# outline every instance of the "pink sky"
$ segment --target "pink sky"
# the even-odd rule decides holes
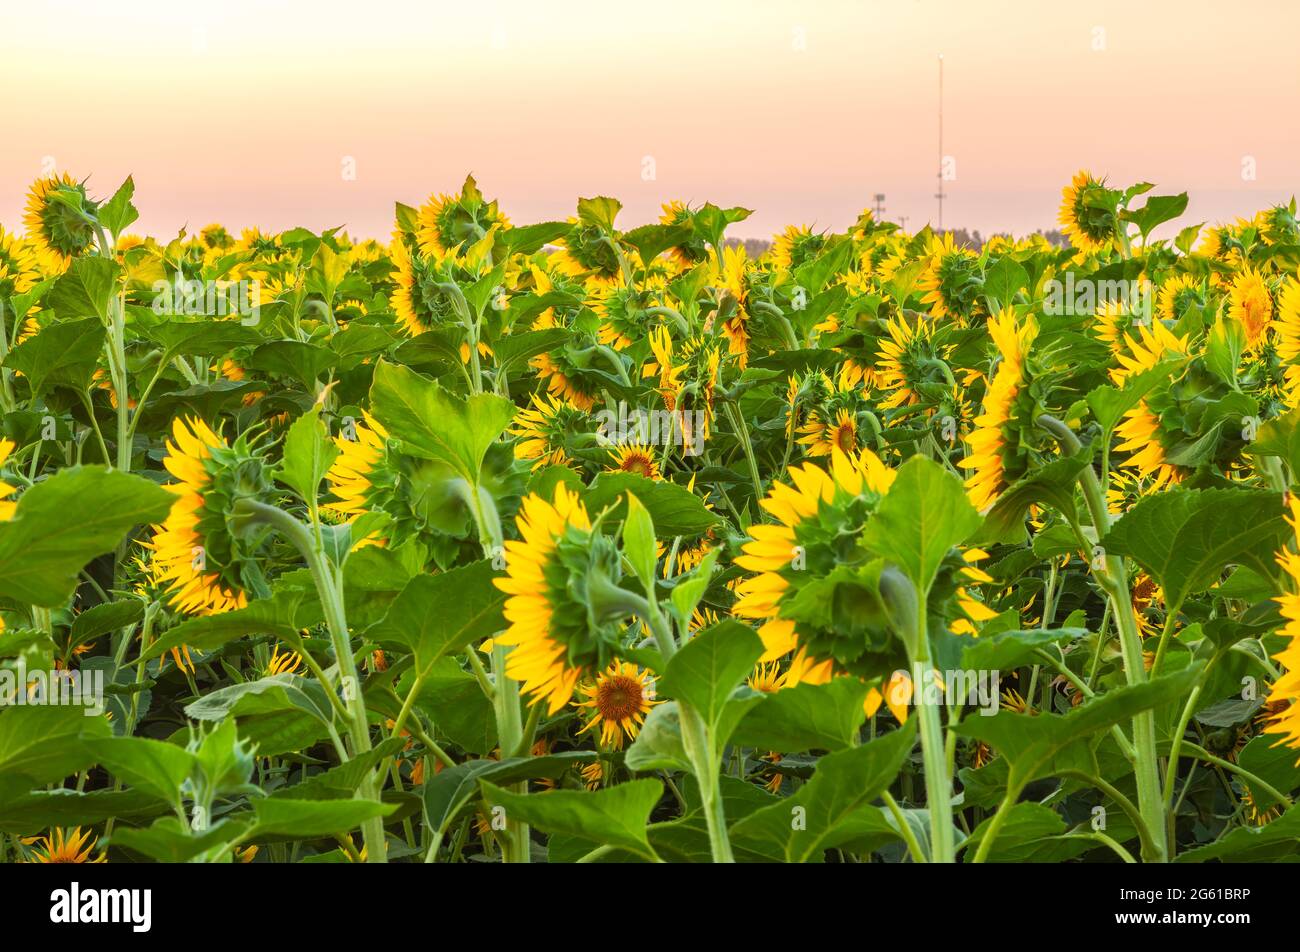
[[[882,191],[888,217],[905,216],[910,230],[936,218],[937,55],[946,58],[945,150],[957,164],[943,218],[946,226],[1022,232],[1054,227],[1061,186],[1081,166],[1121,183],[1151,180],[1163,191],[1192,193],[1184,224],[1244,215],[1294,194],[1300,181],[1299,3],[1289,0],[1103,0],[1071,5],[1049,0],[657,0],[653,4],[559,0],[447,2],[235,0],[209,5],[140,0],[130,4],[53,0],[0,13],[0,74],[6,94],[0,158],[0,224],[19,229],[26,187],[47,166],[85,178],[105,197],[128,172],[136,176],[139,232],[165,235],[212,221],[269,228],[346,226],[354,235],[388,236],[394,199],[417,205],[431,192],[454,190],[469,170],[517,224],[569,216],[579,195],[612,194],[624,202],[624,228],[652,219],[667,199],[747,205],[757,213],[732,234],[763,238],[790,222],[842,229]],[[1255,179],[1242,179],[1246,158],[1254,159]],[[348,156],[355,161],[355,180],[342,174]]]

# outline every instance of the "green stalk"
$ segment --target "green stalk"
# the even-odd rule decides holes
[[[1168,856],[1165,817],[1165,804],[1160,778],[1156,742],[1154,712],[1147,710],[1133,716],[1133,728],[1135,755],[1135,777],[1137,785],[1139,808],[1152,836],[1151,848],[1143,850],[1143,860],[1149,862],[1166,862]],[[1126,681],[1130,687],[1147,681],[1142,655],[1142,645],[1132,608],[1126,567],[1122,558],[1108,554],[1104,555],[1106,568],[1099,580],[1109,599],[1120,637]],[[1110,526],[1109,515],[1096,474],[1089,464],[1080,474],[1080,483],[1098,540],[1103,539]],[[1048,415],[1037,417],[1037,424],[1053,435],[1068,454],[1075,455],[1083,449],[1076,435],[1064,423]]]
[[[330,634],[343,687],[343,696],[349,715],[348,731],[354,757],[371,749],[368,719],[352,648],[341,590],[341,583],[310,529],[291,515],[275,507],[250,499],[242,499],[235,503],[236,516],[275,528],[297,549],[307,563],[316,586]],[[368,862],[382,863],[387,861],[382,817],[377,817],[363,822],[362,829]],[[368,770],[358,789],[361,798],[378,802],[380,798],[374,772]],[[327,690],[333,691],[333,686],[325,685]]]

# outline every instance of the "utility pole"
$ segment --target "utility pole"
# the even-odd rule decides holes
[[[938,115],[939,147],[938,190],[934,197],[938,200],[938,232],[943,233],[943,201],[945,197],[944,186],[943,118],[943,75],[944,59],[943,54],[938,54],[939,72],[939,102]]]
[[[882,220],[884,210],[883,203],[886,197],[885,193],[877,193],[872,196],[875,202],[874,211],[874,216],[877,221]]]

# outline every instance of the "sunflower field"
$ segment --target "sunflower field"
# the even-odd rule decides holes
[[[581,198],[571,219],[518,225],[468,177],[459,191],[397,208],[391,242],[351,239],[343,230],[136,235],[132,180],[106,196],[64,173],[34,183],[21,230],[0,230],[0,861],[21,863],[996,862],[1144,863],[1294,860],[1300,840],[1300,501],[1300,234],[1294,202],[1227,225],[1181,223],[1188,199],[1079,172],[1063,193],[1060,241],[998,236],[977,249],[927,227],[913,235],[865,211],[845,233],[791,226],[754,258],[733,233],[748,209],[670,203],[657,223],[623,228],[617,199]]]

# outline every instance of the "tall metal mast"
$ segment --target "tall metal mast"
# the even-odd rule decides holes
[[[938,201],[938,229],[941,234],[943,230],[943,201],[945,197],[944,183],[943,120],[943,75],[944,59],[943,54],[938,54],[939,72],[939,100],[938,117],[939,145],[938,190],[935,196]]]

